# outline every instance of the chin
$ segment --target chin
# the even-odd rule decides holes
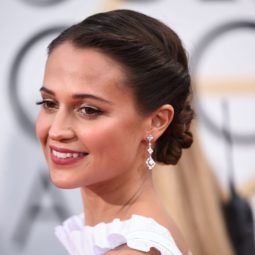
[[[77,186],[69,184],[70,183],[56,182],[52,182],[57,188],[64,189],[72,189],[79,188]]]
[[[50,174],[50,178],[52,183],[58,188],[65,189],[74,189],[79,187],[79,185],[77,185],[77,183],[73,181],[69,178],[62,176],[55,176],[54,174]]]

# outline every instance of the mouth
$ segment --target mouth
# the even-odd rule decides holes
[[[88,154],[87,152],[82,152],[74,151],[67,149],[59,148],[54,146],[50,146],[50,154],[52,162],[58,165],[66,165],[73,164],[85,158]]]
[[[59,152],[55,150],[51,150],[51,152],[53,155],[54,156],[60,159],[75,158],[82,157],[86,155],[85,153],[67,153]]]

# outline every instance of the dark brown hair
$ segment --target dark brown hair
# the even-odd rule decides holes
[[[53,40],[49,46],[49,54],[59,45],[67,41],[80,48],[88,47],[92,47],[97,49],[108,55],[120,63],[125,69],[129,85],[133,90],[138,105],[141,112],[145,114],[149,114],[165,104],[171,104],[175,112],[173,121],[161,137],[157,140],[153,156],[155,160],[168,164],[176,164],[182,153],[182,148],[188,148],[193,143],[192,135],[189,130],[191,121],[193,117],[193,112],[190,106],[190,97],[191,83],[186,54],[181,42],[179,38],[175,32],[163,23],[149,16],[130,10],[117,10],[93,15],[80,22],[70,27],[60,34],[57,38]]]

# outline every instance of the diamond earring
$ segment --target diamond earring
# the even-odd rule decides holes
[[[150,170],[152,170],[152,169],[156,164],[152,157],[153,150],[152,147],[151,141],[153,140],[153,136],[151,134],[147,136],[148,146],[148,150],[147,148],[148,153],[148,157],[146,161],[147,168]]]

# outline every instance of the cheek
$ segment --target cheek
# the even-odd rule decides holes
[[[39,140],[41,144],[44,144],[47,138],[48,131],[49,127],[47,120],[44,116],[42,112],[40,112],[37,117],[35,127],[36,135]]]
[[[99,123],[91,125],[90,125],[86,127],[80,127],[79,130],[79,138],[82,143],[86,146],[87,146],[89,150],[93,150],[93,149],[97,148],[99,151],[101,147],[103,151],[103,147],[107,144],[112,140],[112,133],[116,133],[116,131],[112,126],[112,125],[104,123],[101,124]]]
[[[80,129],[80,137],[81,139],[91,152],[94,150],[94,153],[106,154],[108,158],[111,154],[112,159],[113,158],[120,154],[133,149],[133,148],[138,146],[141,140],[141,132],[140,130],[141,126],[135,122],[124,119],[116,119],[118,120],[104,121],[96,123],[88,128]]]

